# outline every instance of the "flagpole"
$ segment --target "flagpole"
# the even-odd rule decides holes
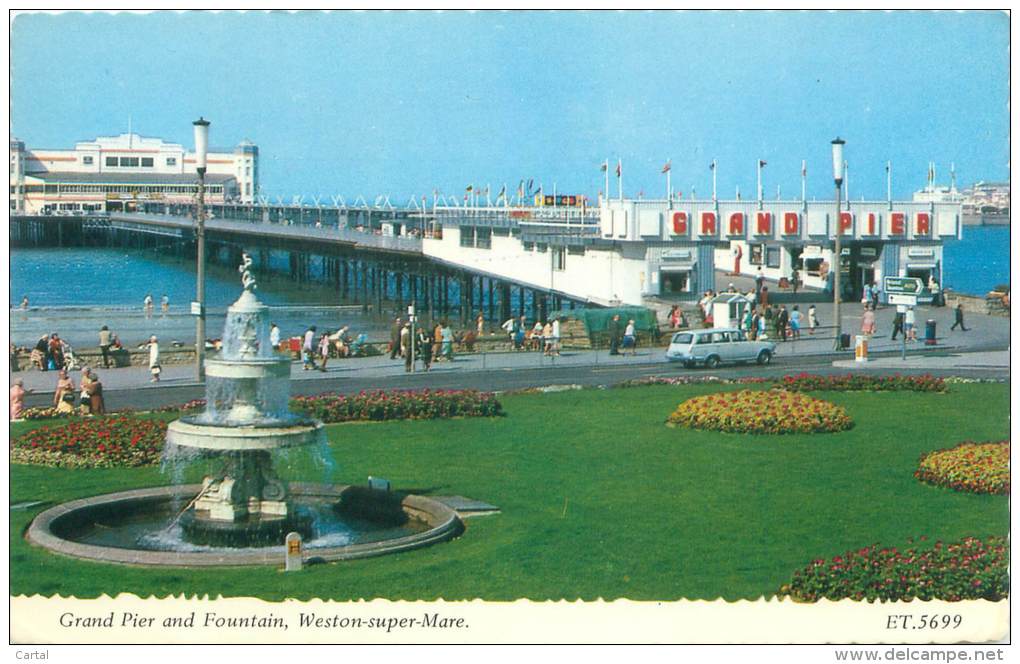
[[[761,208],[762,206],[762,200],[763,196],[761,179],[762,163],[761,158],[757,162],[757,197],[758,207]]]
[[[887,161],[886,172],[887,170],[887,201],[889,205],[889,209],[892,209],[891,182],[891,161]]]
[[[622,160],[618,160],[617,172],[618,176],[618,186],[619,190],[618,193],[619,197],[619,201],[622,202],[623,200],[622,175]]]
[[[714,158],[711,167],[712,165],[712,200],[715,201],[717,200],[717,182],[716,178],[717,168],[717,163]]]
[[[844,161],[843,164],[845,196],[847,209],[850,210],[850,194],[848,184],[848,165],[847,161]]]
[[[610,194],[609,185],[608,162],[608,158],[606,158],[604,164],[604,172],[605,186],[603,195],[606,201],[608,201]]]
[[[806,160],[802,160],[802,203],[806,203]]]

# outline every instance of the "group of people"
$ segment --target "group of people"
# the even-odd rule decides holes
[[[143,310],[147,318],[151,317],[154,311],[154,301],[150,292],[143,298]],[[165,292],[161,297],[160,303],[162,315],[166,315],[169,310],[169,297]]]
[[[508,335],[509,349],[517,351],[530,350],[541,351],[548,356],[559,356],[561,345],[561,319],[555,318],[545,321],[537,320],[533,326],[529,326],[525,315],[515,318],[511,317],[501,325],[501,329]]]
[[[422,361],[424,371],[430,371],[433,362],[447,361],[452,362],[454,358],[454,343],[458,342],[472,351],[479,332],[472,329],[457,335],[447,320],[425,324],[415,324],[412,331],[411,319],[405,320],[397,316],[390,330],[390,339],[389,350],[391,359],[403,358],[406,372],[410,372],[417,362]]]
[[[327,330],[319,333],[315,325],[308,327],[303,336],[301,353],[304,370],[318,370],[323,372],[327,371],[328,360],[332,358],[346,358],[358,355],[366,342],[366,336],[362,334],[356,336],[352,335],[348,326],[342,326],[334,332]],[[281,347],[280,329],[275,322],[270,325],[270,342],[274,351],[279,351]]]
[[[801,338],[801,331],[805,324],[804,316],[797,304],[788,310],[785,305],[758,308],[748,307],[741,322],[741,328],[747,333],[749,340],[768,339],[770,330],[779,341],[796,340]],[[810,303],[806,316],[806,323],[809,335],[813,335],[820,324],[815,305]]]
[[[49,335],[42,335],[30,353],[30,360],[31,366],[41,371],[68,369],[74,369],[76,362],[71,346],[65,341],[61,339],[56,332]]]
[[[610,355],[617,355],[626,354],[627,349],[631,351],[631,356],[636,355],[637,343],[637,337],[635,319],[629,319],[625,327],[623,324],[619,314],[614,314],[607,326],[607,330],[609,337]]]
[[[88,366],[81,368],[81,378],[77,388],[67,369],[61,368],[57,370],[58,376],[52,403],[58,414],[73,414],[78,407],[87,415],[102,415],[106,412],[103,394],[103,387],[98,376]],[[15,378],[9,392],[10,401],[9,420],[20,419],[25,408],[24,399],[31,390],[25,389],[23,378]]]

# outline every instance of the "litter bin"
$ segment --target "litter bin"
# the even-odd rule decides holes
[[[936,345],[936,321],[932,319],[928,319],[926,322],[925,335],[925,345]]]
[[[864,335],[856,335],[855,340],[855,362],[866,363],[868,360],[868,336]]]
[[[840,350],[849,350],[850,344],[851,335],[847,333],[841,333],[839,340],[839,346]]]

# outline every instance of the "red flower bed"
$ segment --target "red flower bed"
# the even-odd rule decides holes
[[[1001,537],[990,537],[983,541],[975,538],[966,538],[959,542],[946,545],[937,541],[933,548],[898,550],[894,548],[879,548],[875,545],[834,557],[831,561],[815,560],[807,567],[794,573],[792,581],[781,588],[778,595],[800,601],[812,602],[824,598],[832,600],[844,599],[893,601],[910,599],[955,601],[973,599],[999,600],[1008,596],[1008,541]]]
[[[786,375],[779,382],[779,386],[786,390],[802,392],[809,391],[906,391],[929,392],[945,392],[947,388],[944,379],[929,375],[903,376],[898,374],[891,376],[882,376],[863,374],[831,375],[817,375],[802,373],[794,375]]]
[[[10,440],[10,462],[63,467],[106,467],[151,465],[159,461],[167,428],[166,422],[127,416],[86,418],[58,426],[43,426]]]
[[[915,477],[923,482],[964,492],[1007,495],[1010,493],[1010,441],[1005,441],[981,443],[966,441],[952,448],[933,451],[921,456]]]
[[[293,397],[290,402],[291,410],[329,423],[353,421],[375,421],[399,419],[428,419],[479,416],[497,416],[503,414],[502,406],[493,393],[485,393],[472,390],[461,390],[383,391],[379,390],[346,396],[338,394],[324,394],[308,397]]]
[[[668,425],[737,433],[768,434],[809,433],[831,432],[849,429],[853,426],[853,422],[842,407],[806,395],[775,389],[764,391],[747,390],[713,394],[692,398],[680,404],[667,420]]]

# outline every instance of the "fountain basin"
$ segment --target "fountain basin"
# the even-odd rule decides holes
[[[203,423],[193,418],[184,418],[171,422],[168,426],[166,440],[168,444],[199,449],[223,451],[270,450],[281,448],[324,443],[325,435],[322,422],[297,418],[287,421],[245,426],[226,423],[220,425]]]
[[[214,566],[281,565],[284,559],[283,541],[277,546],[238,548],[207,546],[199,547],[180,542],[181,550],[155,550],[112,543],[115,528],[124,529],[129,540],[135,531],[144,532],[149,521],[162,524],[156,530],[166,526],[175,511],[197,495],[202,486],[195,484],[149,488],[119,492],[64,503],[43,511],[33,521],[26,534],[27,541],[62,555],[103,562],[152,566]],[[451,539],[463,532],[463,523],[452,508],[426,497],[337,485],[290,482],[290,496],[298,506],[315,504],[350,526],[349,542],[336,546],[336,534],[314,535],[306,541],[305,557],[307,561],[335,561],[371,557],[418,548]],[[357,511],[353,514],[339,507],[348,504]],[[96,536],[94,530],[106,531]]]

